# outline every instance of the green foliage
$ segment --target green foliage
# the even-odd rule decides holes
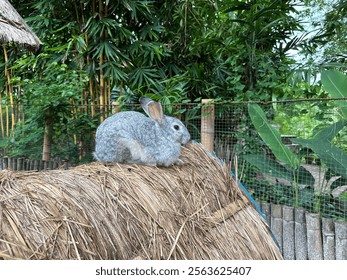
[[[336,98],[347,98],[347,76],[340,72],[331,70],[327,70],[329,71],[322,71],[322,78],[321,76],[323,86],[326,91],[328,92],[331,97]],[[345,119],[347,119],[347,100],[337,100],[336,103],[339,107],[341,110],[342,114]]]
[[[295,186],[295,183],[307,186],[307,185],[314,186],[314,179],[310,173],[306,169],[301,166],[299,166],[296,170],[282,164],[277,161],[271,159],[271,158],[261,155],[250,154],[246,155],[243,155],[242,158],[254,165],[260,171],[264,174],[271,177],[284,179],[290,186]]]
[[[54,61],[66,63],[72,69],[86,70],[90,79],[98,81],[98,76],[102,73],[105,77],[110,78],[111,88],[117,88],[121,85],[137,96],[151,93],[166,84],[169,88],[159,92],[171,93],[170,84],[165,82],[177,76],[184,78],[186,97],[191,100],[201,97],[206,98],[218,98],[240,100],[250,100],[254,99],[269,100],[274,96],[278,98],[284,95],[284,90],[292,61],[287,58],[288,51],[296,46],[295,41],[290,39],[294,31],[301,28],[292,15],[295,11],[292,1],[276,1],[272,0],[254,1],[223,1],[216,3],[208,1],[179,1],[175,0],[159,1],[106,1],[98,2],[86,0],[77,2],[70,0],[60,3],[49,0],[41,0],[34,3],[30,7],[21,0],[17,0],[12,3],[28,21],[45,45],[46,51],[55,52]],[[168,94],[167,99],[173,98]]]
[[[343,120],[333,124],[318,131],[316,131],[312,139],[293,139],[292,142],[300,145],[313,151],[326,166],[325,168],[332,174],[337,174],[340,176],[326,177],[328,173],[321,174],[317,177],[311,169],[300,165],[301,159],[301,153],[294,155],[282,142],[279,134],[276,129],[272,127],[265,117],[265,114],[259,106],[255,104],[249,104],[248,109],[254,126],[261,137],[276,157],[277,161],[261,155],[250,154],[241,156],[242,158],[255,166],[264,175],[275,179],[277,183],[280,179],[283,184],[292,186],[293,204],[297,206],[304,204],[305,196],[308,202],[313,203],[315,211],[319,212],[325,196],[330,193],[331,189],[337,186],[333,183],[341,178],[347,179],[347,156],[346,152],[336,147],[333,142],[334,137],[344,128],[346,127],[347,121]]]
[[[18,122],[16,128],[9,137],[6,137],[0,141],[0,147],[3,151],[5,156],[16,157],[27,157],[33,159],[38,159],[41,157],[42,149],[43,131],[43,127],[38,125],[37,120],[31,118],[24,121],[26,123]]]
[[[16,0],[12,3],[25,18],[38,35],[44,44],[43,52],[36,57],[26,53],[11,56],[16,76],[28,81],[23,89],[22,100],[26,102],[26,106],[39,106],[38,113],[48,106],[60,112],[63,117],[58,117],[57,123],[65,121],[71,131],[76,117],[66,109],[70,103],[65,101],[70,97],[76,102],[84,104],[96,99],[101,86],[101,78],[108,79],[110,84],[103,87],[112,90],[111,99],[127,103],[136,103],[140,95],[150,96],[164,104],[168,114],[174,114],[188,121],[193,129],[197,129],[199,108],[191,110],[175,106],[174,103],[187,103],[204,98],[214,98],[222,100],[272,100],[295,97],[311,97],[319,92],[319,85],[315,88],[302,84],[288,83],[293,80],[292,69],[293,61],[289,57],[289,51],[296,48],[304,38],[292,35],[301,28],[300,24],[295,18],[295,7],[293,1],[277,1],[273,0],[253,1],[238,0],[213,2],[200,0],[192,1],[169,0],[165,1],[75,1],[69,0],[62,3],[50,0],[40,0],[29,4],[22,0]],[[71,78],[68,82],[72,85],[70,89],[56,77],[52,78],[59,86],[56,87],[43,77],[54,76],[46,73],[53,64],[64,65]],[[81,131],[94,129],[97,122],[89,116],[80,116],[84,120]],[[91,91],[78,97],[73,94],[86,89],[86,72],[90,83]],[[44,92],[58,92],[64,88],[63,94],[47,100]],[[317,108],[312,114],[304,117],[309,118],[325,109]],[[61,73],[57,66],[52,73]],[[295,131],[295,127],[292,123],[287,126]],[[288,153],[284,152],[285,160],[289,160]],[[278,155],[283,149],[279,146]],[[44,89],[46,82],[50,87]],[[107,105],[111,100],[104,100]],[[298,163],[290,162],[293,166]]]
[[[27,93],[23,96],[25,105],[35,108],[42,112],[46,110],[60,111],[63,110],[69,110],[68,106],[71,100],[77,101],[81,96],[81,91],[88,80],[85,73],[74,70],[69,70],[66,64],[60,64],[56,62],[46,64],[46,68],[41,75],[29,80],[24,80],[23,90]],[[67,107],[67,109],[63,108]]]
[[[346,40],[347,36],[347,19],[346,15],[347,15],[346,1],[342,0],[331,1],[325,0],[320,1],[307,1],[310,7],[313,7],[312,15],[308,15],[313,19],[313,29],[315,29],[315,33],[309,41],[307,47],[302,50],[302,51],[311,58],[311,66],[319,71],[321,66],[342,71],[346,71],[346,62],[347,42]],[[315,18],[320,14],[320,18]]]
[[[277,105],[276,112],[274,119],[274,123],[278,124],[279,128],[281,134],[288,135],[294,135],[298,137],[305,138],[309,138],[313,136],[315,130],[321,127],[330,123],[338,120],[335,113],[336,107],[331,107],[331,102],[327,103],[323,101],[319,102],[312,101],[303,102],[291,103],[290,105],[286,104]]]
[[[346,77],[343,73],[331,70],[326,71],[322,71],[321,77],[322,87],[315,86],[313,89],[313,93],[316,92],[316,97],[325,98],[339,98],[342,100],[328,101],[320,101],[310,100],[310,98],[315,97],[312,93],[298,96],[293,94],[295,98],[308,98],[307,102],[299,102],[287,104],[277,104],[274,122],[280,126],[280,131],[282,134],[295,135],[296,137],[308,139],[314,137],[315,133],[325,127],[337,122],[346,115],[347,101],[342,99],[346,97],[346,90],[347,84]],[[340,148],[345,149],[347,146],[347,136],[345,131],[341,131],[333,142]]]
[[[299,160],[282,142],[280,135],[276,129],[267,121],[265,114],[258,104],[248,104],[249,115],[250,115],[252,122],[256,129],[259,134],[265,143],[271,150],[274,154],[277,160],[293,168],[293,169],[297,169],[299,164]]]
[[[73,70],[69,70],[66,64],[62,64],[55,62],[45,64],[45,70],[41,73],[39,72],[30,79],[22,80],[22,88],[25,93],[21,99],[22,106],[26,109],[26,115],[25,122],[18,122],[16,128],[9,137],[4,139],[1,144],[1,148],[4,149],[9,156],[21,156],[33,158],[39,158],[42,151],[43,129],[45,119],[49,116],[52,116],[55,147],[55,152],[53,156],[58,155],[61,157],[73,158],[74,156],[70,153],[72,142],[70,141],[68,149],[65,144],[69,136],[71,140],[71,129],[75,129],[73,114],[71,107],[72,102],[77,102],[81,97],[81,93],[85,84],[88,80],[84,72]],[[16,61],[20,65],[25,65],[26,59]]]
[[[347,121],[342,120],[317,132],[315,134],[313,137],[313,140],[318,142],[319,141],[323,141],[327,142],[332,143],[333,140],[337,133],[345,127],[347,123]]]
[[[294,11],[290,1],[270,1],[266,0],[261,3],[254,1],[222,1],[217,4],[209,1],[165,1],[159,6],[158,14],[162,19],[165,30],[161,37],[170,52],[168,56],[163,57],[163,64],[161,68],[166,75],[171,77],[178,74],[186,76],[188,82],[186,86],[189,93],[188,97],[193,100],[198,97],[243,100],[255,99],[270,100],[272,95],[283,96],[282,90],[289,68],[283,64],[291,64],[285,54],[290,49],[285,47],[284,41],[288,39],[291,33],[299,27],[289,13]],[[277,47],[280,42],[284,42],[281,47]]]
[[[299,199],[298,192],[299,191],[298,184],[298,177],[300,159],[293,154],[282,142],[279,132],[274,128],[270,124],[267,120],[265,114],[258,104],[249,104],[248,107],[249,114],[254,126],[261,137],[273,153],[278,161],[278,163],[272,160],[264,161],[263,166],[260,162],[261,158],[257,155],[249,156],[243,156],[243,158],[259,168],[266,174],[280,175],[280,178],[290,179],[289,183],[293,186],[295,198],[295,206],[298,206]]]
[[[319,131],[315,135],[312,139],[293,139],[292,142],[299,144],[312,150],[319,156],[322,161],[326,163],[328,168],[332,170],[337,174],[339,174],[346,178],[347,178],[347,155],[345,151],[336,147],[333,142],[334,138],[338,132],[346,127],[347,121],[342,120],[338,122]]]

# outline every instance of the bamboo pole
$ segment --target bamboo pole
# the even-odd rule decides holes
[[[7,102],[6,103],[5,111],[6,113],[6,135],[8,138],[9,134],[9,108]],[[6,102],[8,98],[8,90],[6,85],[5,89],[6,88],[5,90]]]
[[[72,119],[75,120],[76,120],[77,116],[77,109],[75,105],[75,101],[71,98],[70,100],[71,110]],[[77,142],[77,134],[75,133],[73,135],[74,143],[76,146]]]
[[[120,107],[119,109],[120,102],[118,102],[114,101],[113,103],[112,101],[112,114],[114,114],[120,112]]]
[[[105,97],[105,101],[107,106],[107,116],[109,115],[110,111],[111,91],[111,79],[109,74],[106,81]],[[108,3],[106,0],[104,10],[104,17],[108,18]],[[104,37],[106,40],[109,36],[108,35],[107,29],[105,29],[104,32]]]
[[[45,112],[44,131],[43,147],[42,156],[42,160],[47,161],[49,161],[51,156],[51,151],[53,132],[53,113],[48,109],[49,110]]]
[[[95,114],[94,100],[94,96],[93,83],[91,77],[89,77],[89,91],[90,101],[91,117],[94,118]],[[80,4],[80,8],[82,12],[81,17],[83,26],[87,25],[86,24],[85,16],[83,12],[85,11],[81,0]],[[85,114],[88,114],[89,106],[88,94],[85,90],[85,95],[84,99],[86,107],[85,110]],[[89,41],[88,40],[88,34],[85,30],[84,34],[85,44],[86,44],[86,48],[88,48]],[[90,63],[90,58],[89,53],[86,57],[86,64],[89,65]],[[95,3],[93,0],[92,9],[93,15],[95,12]]]
[[[100,55],[99,62],[100,73],[99,74],[100,78],[99,85],[99,104],[101,113],[100,116],[100,121],[101,123],[104,119],[104,115],[105,109],[104,111],[105,101],[104,103],[105,99],[103,98],[105,98],[104,94],[105,90],[104,83],[104,77],[102,68],[103,62],[103,57],[104,56]]]
[[[107,95],[106,93],[107,99],[106,97],[106,102],[108,106],[107,115],[111,114],[110,113],[110,109],[111,109],[109,105],[110,105],[111,101],[111,81],[110,76],[108,76],[107,81],[107,87],[106,91]]]
[[[105,86],[103,70],[103,62],[104,64],[103,54],[100,54],[99,61],[99,86],[99,102],[101,114],[100,115],[100,121],[101,123],[104,119],[105,94],[104,96],[105,89]],[[99,16],[101,20],[103,17],[103,1],[101,0],[99,0]],[[104,38],[104,34],[101,34],[100,40],[103,41]]]
[[[14,91],[13,84],[11,80],[11,78],[13,75],[12,70],[11,72],[9,71],[8,81],[9,85],[10,102],[11,112],[11,130],[12,134],[15,128],[16,122],[16,115],[14,101]]]
[[[5,136],[5,132],[4,123],[3,117],[2,102],[2,91],[0,94],[0,120],[1,132],[2,140]]]
[[[115,101],[113,102],[112,103],[112,114],[114,114],[120,112],[120,106],[119,108],[120,102],[116,101]],[[120,81],[120,92],[119,96],[121,97],[122,96],[123,86],[123,81]]]
[[[5,68],[4,70],[7,81],[6,83],[5,90],[6,102],[8,99],[9,94],[8,89],[8,75],[7,64],[8,60],[6,47],[5,44],[3,44],[3,48],[5,64]],[[5,106],[6,116],[6,136],[9,136],[9,110],[7,102],[6,103],[6,108]]]
[[[215,113],[215,109],[214,104],[212,104],[213,99],[202,99],[201,126],[201,142],[204,147],[209,150],[212,151],[214,150],[214,129]]]
[[[21,119],[22,110],[21,105],[21,81],[19,78],[18,82],[17,91],[17,100],[18,98],[17,105],[17,121],[18,123]]]
[[[11,130],[13,131],[15,127],[15,116],[14,99],[13,88],[11,78],[11,73],[8,68],[8,57],[7,50],[5,44],[3,44],[4,57],[5,63],[5,75],[7,80],[6,91],[7,92],[9,93],[10,102],[11,114]]]
[[[93,82],[90,78],[89,83],[89,87],[91,107],[91,117],[94,118],[95,114],[95,100],[93,86]]]

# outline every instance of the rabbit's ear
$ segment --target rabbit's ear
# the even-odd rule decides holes
[[[149,98],[140,98],[140,102],[143,109],[149,117],[160,124],[162,124],[162,123],[164,116],[161,104],[158,102],[156,102]]]

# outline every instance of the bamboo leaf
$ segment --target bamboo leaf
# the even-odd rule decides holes
[[[248,109],[252,122],[260,136],[273,153],[275,155],[276,159],[286,164],[295,169],[299,166],[299,161],[297,157],[282,143],[280,135],[278,131],[274,128],[271,125],[268,121],[263,111],[258,104],[248,104]]]
[[[262,36],[260,35],[264,32],[266,32],[275,26],[282,22],[283,22],[283,18],[279,18],[271,22],[262,28],[257,35],[260,36]]]

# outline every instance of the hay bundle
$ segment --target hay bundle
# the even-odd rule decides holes
[[[182,159],[185,165],[166,168],[131,165],[93,163],[66,170],[56,170],[36,173],[4,171],[0,172],[0,259],[171,259],[281,259],[281,256],[263,220],[231,177],[228,169],[199,145],[192,144],[182,150]]]

